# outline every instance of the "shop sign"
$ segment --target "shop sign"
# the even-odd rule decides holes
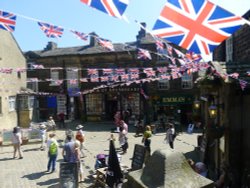
[[[103,88],[96,91],[98,92],[102,92],[100,93],[107,92],[122,92],[120,91],[125,92],[138,92],[139,90],[139,88],[130,88],[132,87],[124,88],[119,87],[115,88]]]
[[[162,104],[192,104],[193,100],[193,97],[191,96],[173,96],[169,97],[163,97],[162,100]]]

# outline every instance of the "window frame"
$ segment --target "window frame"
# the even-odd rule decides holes
[[[192,89],[193,87],[193,75],[192,74],[184,73],[181,78],[181,88],[184,89]]]
[[[9,96],[8,99],[9,108],[9,112],[12,112],[16,110],[16,96]]]

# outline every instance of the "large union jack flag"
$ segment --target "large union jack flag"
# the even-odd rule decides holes
[[[62,36],[64,29],[58,26],[56,26],[46,23],[38,22],[38,24],[43,32],[45,33],[47,37],[52,38],[58,38]]]
[[[89,5],[89,6],[97,9],[105,13],[110,15],[111,16],[119,18],[122,18],[122,16],[126,9],[129,2],[129,0],[81,0],[82,3]]]
[[[212,52],[214,48],[227,38],[238,29],[244,22],[242,18],[234,15],[218,6],[215,5],[205,0],[168,0],[153,28],[153,34],[159,37],[161,37],[182,47],[189,50],[199,54],[208,54]]]
[[[14,14],[2,11],[0,11],[0,29],[6,30],[10,32],[13,32],[15,30],[16,20],[16,15],[14,15]]]

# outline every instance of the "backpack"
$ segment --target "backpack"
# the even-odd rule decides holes
[[[49,150],[49,154],[52,155],[56,155],[57,153],[57,144],[54,142],[53,141],[50,145]]]
[[[76,140],[80,141],[82,144],[84,142],[84,138],[82,134],[78,133],[76,135]]]

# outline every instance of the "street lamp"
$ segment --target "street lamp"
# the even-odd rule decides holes
[[[200,107],[200,101],[199,100],[195,100],[193,104],[195,109],[199,109]]]
[[[216,118],[217,116],[217,107],[215,105],[211,105],[210,107],[209,105],[208,111],[209,109],[209,114],[210,118]]]

